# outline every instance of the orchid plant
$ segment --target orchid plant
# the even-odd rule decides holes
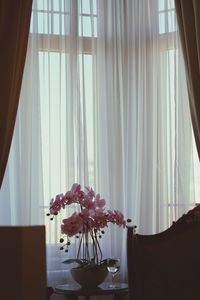
[[[117,226],[125,228],[126,222],[123,215],[120,211],[116,210],[113,211],[105,209],[106,201],[100,197],[100,194],[96,194],[91,187],[86,187],[83,191],[80,184],[76,183],[72,185],[71,189],[64,194],[60,194],[51,200],[48,216],[53,220],[55,216],[59,213],[61,209],[65,209],[65,207],[76,203],[78,207],[76,211],[69,217],[62,220],[61,229],[63,236],[60,240],[62,244],[60,249],[68,252],[71,242],[71,238],[74,236],[79,239],[79,245],[76,259],[70,260],[66,260],[65,263],[77,262],[82,266],[90,264],[101,265],[105,264],[105,260],[102,260],[102,252],[99,241],[104,233],[104,228],[108,227],[108,223],[116,224]]]

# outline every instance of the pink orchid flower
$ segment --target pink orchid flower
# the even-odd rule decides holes
[[[109,223],[115,224],[120,227],[126,227],[126,222],[123,215],[120,211],[116,210],[106,210],[105,207],[106,203],[105,199],[101,198],[99,194],[95,194],[94,190],[89,187],[85,187],[84,192],[81,188],[81,185],[77,183],[74,183],[69,191],[66,192],[65,195],[59,194],[54,198],[50,202],[49,215],[53,216],[51,220],[60,212],[60,210],[65,208],[70,205],[75,203],[78,204],[78,211],[74,212],[71,216],[62,220],[61,229],[61,233],[67,236],[67,243],[61,247],[61,251],[64,247],[67,253],[70,244],[70,240],[69,238],[76,235],[80,235],[80,244],[78,252],[76,257],[79,257],[81,247],[84,246],[83,254],[87,256],[83,257],[86,261],[90,257],[89,253],[90,251],[88,247],[89,239],[92,241],[95,250],[92,254],[95,258],[95,262],[99,262],[98,254],[102,260],[102,252],[100,248],[100,244],[98,243],[97,239],[101,237],[104,232],[102,229],[108,226]],[[65,241],[62,237],[61,242]],[[82,243],[86,245],[82,245]],[[77,211],[77,204],[76,209]]]
[[[69,237],[73,236],[77,234],[81,231],[82,231],[83,225],[83,221],[81,217],[75,212],[73,215],[66,219],[63,219],[62,221],[63,223],[61,225],[61,232],[64,234],[68,235]]]
[[[103,208],[105,206],[106,202],[104,199],[101,199],[99,194],[98,193],[95,197],[96,206],[100,208]]]

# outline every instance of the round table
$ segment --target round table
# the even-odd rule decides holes
[[[56,294],[61,294],[63,295],[70,300],[77,300],[79,295],[80,296],[84,296],[86,300],[90,300],[90,296],[105,295],[113,295],[113,300],[121,300],[125,296],[128,294],[128,284],[124,283],[116,283],[115,287],[111,288],[109,287],[110,283],[109,282],[105,282],[95,288],[85,289],[80,287],[78,284],[74,283],[69,284],[57,285],[54,290],[55,295]]]

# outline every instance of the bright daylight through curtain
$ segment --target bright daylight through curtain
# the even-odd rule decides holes
[[[184,68],[176,22],[174,2],[167,0],[34,0],[28,49],[19,109],[9,160],[1,192],[2,224],[46,224],[47,247],[48,279],[52,286],[66,281],[66,267],[61,262],[67,255],[59,250],[60,225],[62,216],[55,222],[50,222],[46,215],[50,199],[61,192],[65,193],[75,181],[83,186],[90,185],[105,198],[110,209],[116,208],[123,212],[126,217],[132,218],[140,233],[154,233],[165,229],[175,220],[198,202],[200,176],[190,117]],[[110,227],[101,242],[105,257],[111,255],[120,256],[122,263],[120,277],[126,280],[126,231]],[[73,207],[65,213],[70,214],[74,211]],[[73,249],[68,257],[74,257]]]

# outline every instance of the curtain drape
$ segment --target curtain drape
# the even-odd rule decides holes
[[[0,97],[1,101],[0,118],[0,138],[1,142],[0,155],[0,187],[2,183],[8,157],[14,128],[15,121],[19,98],[22,78],[25,60],[27,46],[32,5],[32,0],[21,0],[17,1],[5,0],[1,0],[0,3],[0,62],[1,69],[0,78]]]
[[[7,199],[7,204],[0,207],[0,219],[2,223],[36,224],[46,222],[48,281],[51,286],[71,280],[67,267],[61,263],[66,257],[70,258],[75,257],[76,241],[67,254],[59,250],[60,226],[62,216],[71,214],[73,210],[68,210],[51,222],[45,215],[48,210],[50,199],[59,193],[65,193],[74,182],[91,186],[106,199],[106,208],[121,210],[127,218],[132,218],[140,233],[155,233],[164,229],[195,204],[194,162],[191,123],[183,60],[181,55],[178,34],[175,30],[174,1],[142,0],[99,0],[95,1],[77,0],[41,1],[34,0],[28,49],[19,108],[13,141],[5,178],[0,197]],[[104,258],[118,255],[121,259],[120,279],[126,280],[126,230],[112,227],[107,228],[101,242]]]
[[[199,85],[200,79],[200,2],[197,0],[188,1],[186,0],[175,0],[177,17],[179,28],[185,64],[186,65],[187,81],[191,114],[192,120],[194,133],[199,156],[200,158],[200,83]]]

